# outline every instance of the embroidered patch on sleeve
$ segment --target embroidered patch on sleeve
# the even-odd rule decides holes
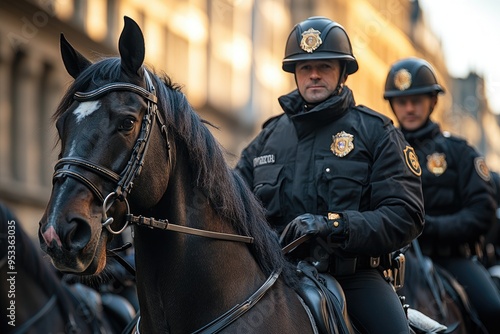
[[[419,163],[418,158],[414,150],[411,146],[406,146],[406,147],[403,152],[404,152],[405,160],[407,165],[412,172],[417,176],[421,176],[422,171]]]
[[[476,171],[481,178],[487,182],[489,182],[491,178],[491,176],[488,168],[485,162],[484,158],[480,157],[476,157],[474,161]]]

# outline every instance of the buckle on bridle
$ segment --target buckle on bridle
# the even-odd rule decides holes
[[[130,207],[128,201],[126,197],[120,196],[115,192],[110,192],[112,193],[108,194],[103,202],[102,209],[102,226],[106,228],[109,232],[116,235],[121,234],[127,227],[130,221],[126,220],[124,225],[121,229],[116,231],[111,228],[111,224],[112,224],[114,220],[113,216],[108,218],[107,213],[111,207],[117,199],[121,201],[125,202],[127,209],[127,215],[130,214]],[[113,200],[108,204],[108,201],[111,199]]]

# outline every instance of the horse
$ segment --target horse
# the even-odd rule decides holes
[[[24,230],[19,222],[7,207],[0,204],[0,276],[2,280],[0,295],[0,306],[6,313],[6,320],[2,321],[0,327],[0,333],[80,333],[99,334],[115,333],[122,329],[133,315],[119,323],[114,321],[119,319],[103,313],[103,305],[97,292],[81,284],[69,285],[65,284],[47,260],[43,258],[41,252]]]
[[[145,51],[143,34],[136,22],[125,16],[125,24],[119,39],[119,57],[107,57],[93,63],[73,48],[61,34],[61,54],[66,70],[75,79],[64,95],[54,116],[61,146],[59,159],[55,167],[52,192],[44,214],[39,223],[39,237],[41,248],[49,255],[54,266],[61,271],[84,275],[98,274],[106,265],[106,244],[131,224],[135,251],[136,276],[140,313],[135,329],[137,333],[234,333],[238,332],[281,333],[317,333],[308,311],[293,288],[297,281],[294,267],[284,259],[277,235],[266,222],[263,208],[244,182],[226,163],[223,152],[204,121],[197,115],[178,86],[165,74],[156,74],[144,64]]]
[[[422,254],[417,240],[414,240],[409,248],[405,252],[405,259],[406,265],[404,286],[400,289],[397,292],[409,306],[417,310],[448,327],[446,333],[466,334],[475,333],[485,333],[484,328],[475,312],[471,307],[464,289],[452,276],[426,256]]]

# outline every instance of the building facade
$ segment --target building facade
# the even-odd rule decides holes
[[[190,102],[203,118],[220,127],[214,134],[228,153],[227,159],[230,164],[235,163],[241,150],[256,133],[265,120],[281,112],[277,98],[295,88],[293,76],[280,70],[286,40],[294,24],[310,16],[321,15],[331,18],[346,27],[361,69],[346,81],[355,93],[356,101],[393,117],[388,104],[382,98],[385,79],[391,63],[403,57],[412,56],[423,57],[433,64],[443,85],[448,86],[450,81],[442,56],[440,43],[428,28],[417,1],[397,0],[153,0],[146,2],[136,0],[1,0],[0,5],[0,199],[10,205],[34,236],[50,194],[53,168],[58,152],[56,132],[51,117],[71,80],[62,63],[59,50],[59,36],[62,31],[72,45],[91,60],[117,54],[117,42],[123,26],[123,16],[131,16],[141,27],[145,35],[146,63],[158,72],[164,72],[181,85]],[[447,95],[440,102],[434,116],[443,121],[447,118],[446,111],[451,105],[451,96]]]

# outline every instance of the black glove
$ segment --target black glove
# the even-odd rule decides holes
[[[439,233],[437,223],[436,225],[436,220],[433,216],[425,215],[425,223],[424,228],[422,234],[423,235],[430,238],[437,238]]]
[[[339,244],[344,242],[346,238],[345,227],[345,222],[339,214],[329,214],[329,218],[321,215],[304,214],[297,217],[289,223],[280,236],[280,242],[282,246],[285,246],[297,239],[303,235],[309,235],[327,238],[328,242]]]

